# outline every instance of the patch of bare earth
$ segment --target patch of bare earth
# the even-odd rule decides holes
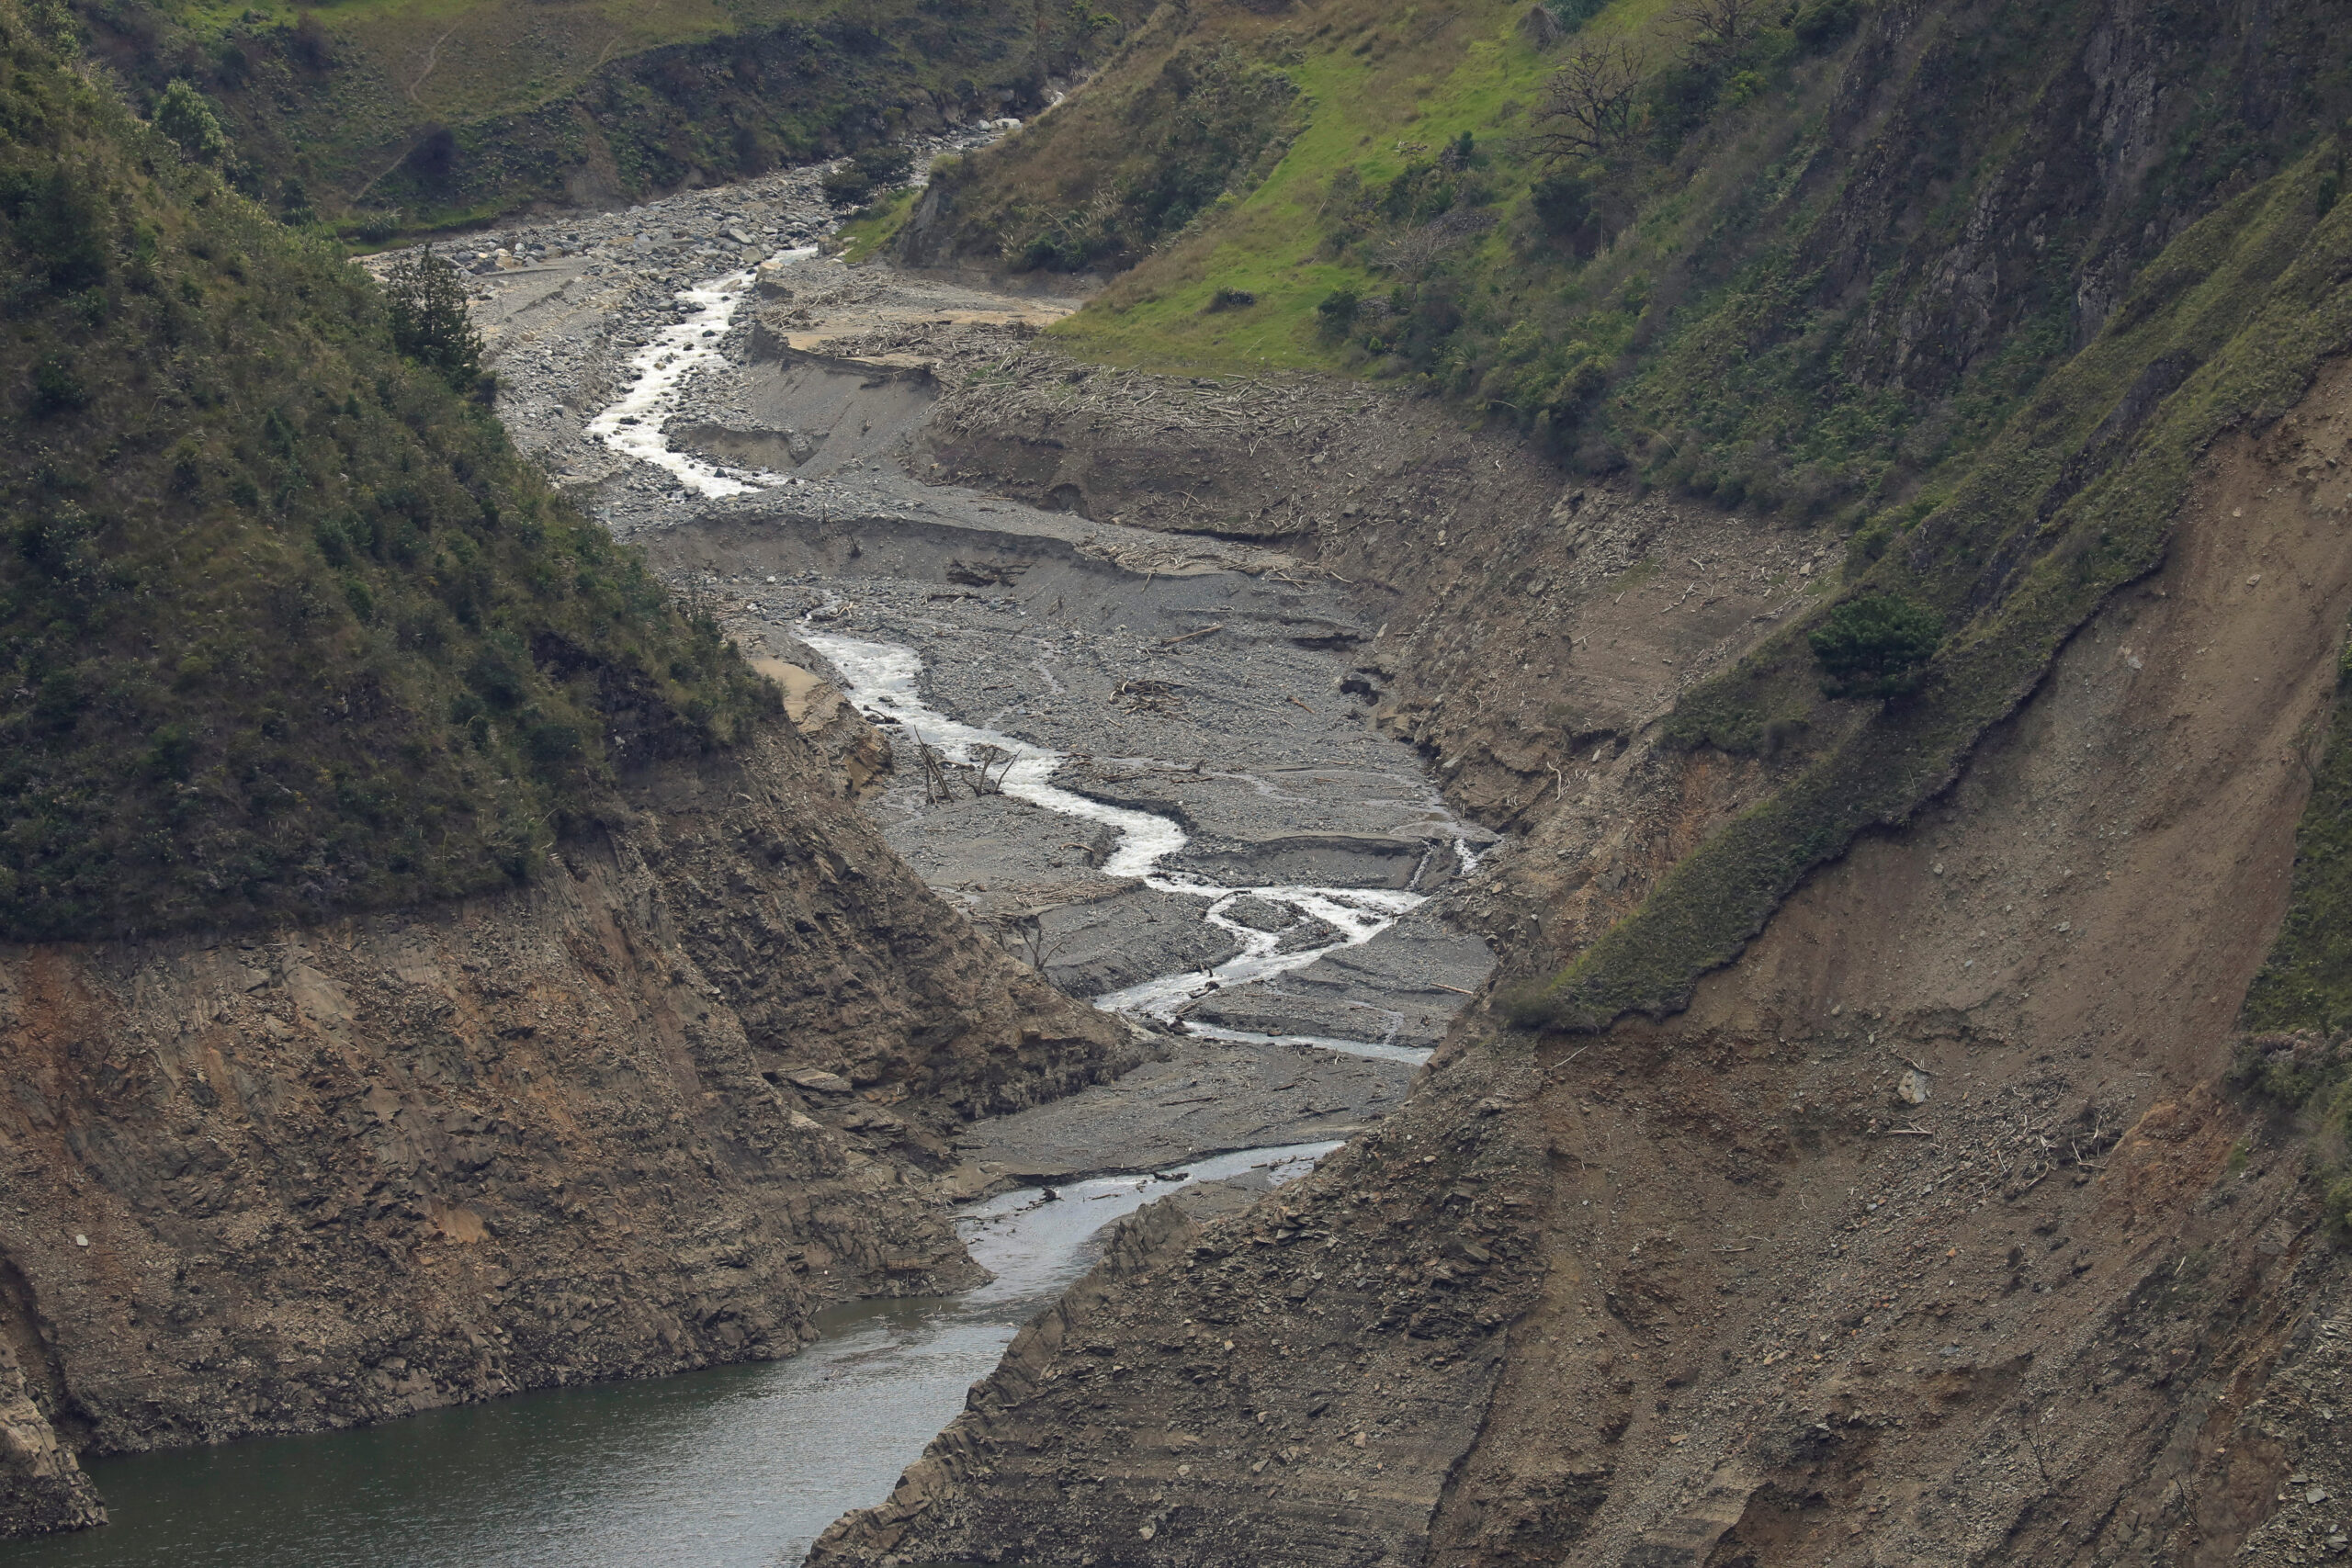
[[[843,1521],[820,1561],[1011,1555],[1033,1562],[1812,1563],[2315,1562],[2345,1551],[2346,1283],[2302,1176],[2301,1152],[2217,1094],[2241,998],[2277,927],[2352,587],[2344,494],[2314,484],[2352,437],[2352,379],[2339,367],[2291,418],[2208,459],[2163,570],[2117,598],[2064,651],[2041,691],[1911,828],[1869,840],[1796,894],[1737,964],[1705,979],[1686,1014],[1531,1046],[1466,1021],[1402,1112],[1281,1197],[1206,1226],[1163,1216],[1038,1326],[886,1507]],[[1770,762],[1657,755],[1639,732],[1684,676],[1639,650],[1702,664],[1734,653],[1792,590],[1772,570],[1805,536],[1666,514],[1636,559],[1664,558],[1618,599],[1578,581],[1580,542],[1524,467],[1473,525],[1456,528],[1506,459],[1464,434],[1454,480],[1417,479],[1395,431],[1349,449],[1347,483],[1296,488],[1329,570],[1394,562],[1368,589],[1397,602],[1377,652],[1391,713],[1421,699],[1440,754],[1550,787],[1491,897],[1530,942],[1570,952],[1768,779]],[[1528,768],[1500,758],[1518,687],[1629,716],[1595,739],[1566,722],[1517,733]],[[1032,414],[961,423],[964,464],[1071,436]],[[1679,558],[1733,589],[1695,613],[1664,564]],[[1383,477],[1440,488],[1344,502]]]

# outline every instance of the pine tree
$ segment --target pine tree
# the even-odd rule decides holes
[[[394,345],[401,353],[436,371],[453,389],[472,390],[482,378],[482,341],[469,318],[462,274],[429,248],[393,264],[386,278],[387,304]]]

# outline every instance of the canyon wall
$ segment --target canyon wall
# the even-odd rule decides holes
[[[2285,908],[2298,821],[2334,700],[2352,573],[2340,464],[2352,441],[2352,374],[2336,362],[2288,417],[2222,438],[2197,464],[2160,570],[2110,598],[1948,787],[1904,827],[1870,833],[1789,898],[1739,960],[1702,978],[1688,1010],[1582,1034],[1514,1032],[1491,1004],[1469,1013],[1401,1113],[1278,1199],[1205,1230],[1161,1222],[1035,1328],[888,1504],[837,1526],[821,1562],[967,1560],[1510,1564],[2295,1562],[2336,1550],[2352,1457],[2339,1439],[2347,1282],[2295,1128],[2225,1094],[2239,1009]],[[1444,503],[1504,486],[1508,457],[1456,434],[1457,477],[1382,494],[1365,446],[1322,493],[1352,536],[1324,543],[1329,570],[1365,572],[1379,511],[1435,502],[1414,536],[1440,550],[1431,570],[1385,570],[1433,614],[1395,654],[1399,615],[1366,660],[1367,702],[1390,674],[1385,712],[1464,715],[1424,734],[1462,782],[1450,745],[1521,749],[1522,778],[1561,770],[1482,897],[1522,975],[1578,943],[1781,773],[1781,760],[1657,745],[1686,660],[1736,658],[1825,561],[1803,536],[1523,468],[1517,525],[1552,525],[1520,555],[1508,512]],[[1598,705],[1612,663],[1585,629],[1624,649],[1630,725],[1551,737],[1509,720],[1512,698]],[[941,446],[968,466],[1086,462],[1067,415],[1046,447],[970,415]],[[1574,557],[1638,528],[1668,570],[1577,583]],[[1385,426],[1396,460],[1446,438],[1432,418]],[[1548,580],[1561,596],[1500,594],[1478,569]],[[1634,625],[1611,619],[1663,577],[1674,586]]]
[[[627,783],[618,825],[561,843],[545,874],[503,895],[239,937],[12,947],[0,952],[0,1270],[12,1334],[0,1337],[0,1521],[15,1530],[88,1522],[94,1507],[70,1456],[357,1423],[517,1390],[792,1354],[811,1335],[810,1314],[844,1298],[956,1289],[978,1279],[927,1180],[948,1163],[944,1135],[964,1119],[1067,1092],[1137,1059],[1125,1027],[1062,997],[975,935],[881,844],[814,745],[778,727],[741,751],[663,765]]]

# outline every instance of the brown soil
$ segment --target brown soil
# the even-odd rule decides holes
[[[95,1508],[70,1456],[349,1424],[515,1390],[793,1354],[820,1307],[857,1295],[927,1292],[976,1281],[939,1202],[961,1123],[1066,1093],[1133,1065],[1142,1054],[1123,1027],[1058,995],[976,935],[888,852],[815,747],[778,732],[744,755],[662,767],[634,783],[630,821],[567,841],[547,874],[504,896],[227,942],[185,941],[0,950],[0,1529],[87,1522]]]
[[[2329,1421],[2345,1404],[2345,1286],[2294,1145],[2216,1093],[2241,997],[2277,926],[2352,586],[2343,509],[2290,475],[2352,437],[2352,376],[2336,369],[2282,425],[2209,459],[2164,570],[2110,604],[1921,821],[1867,841],[1800,890],[1736,964],[1704,980],[1686,1014],[1582,1041],[1526,1043],[1469,1018],[1402,1112],[1296,1188],[1207,1229],[1165,1214],[1025,1340],[888,1506],[843,1522],[820,1558],[1127,1562],[1776,1563],[2307,1561],[2341,1552],[2352,1460]],[[1494,909],[1565,952],[1750,792],[1766,763],[1657,758],[1629,736],[1612,773],[1567,774],[1566,725],[1532,734],[1490,716],[1516,691],[1606,693],[1611,668],[1544,628],[1507,574],[1567,575],[1513,541],[1536,493],[1474,513],[1485,447],[1461,435],[1453,491],[1382,499],[1453,547],[1397,599],[1469,603],[1393,659],[1390,690],[1449,699],[1425,738],[1446,755],[1487,756],[1485,788],[1536,773],[1495,757],[1499,738],[1561,776],[1529,840],[1498,865]],[[1769,565],[1771,531],[1712,519],[1713,549],[1683,550],[1690,513],[1660,513],[1656,537],[1678,558]],[[1036,444],[1036,426],[967,414],[964,468]],[[1371,523],[1327,518],[1322,560],[1338,571],[1381,553]],[[1741,634],[1651,615],[1651,631],[1724,657]],[[1572,588],[1561,618],[1603,626],[1620,605]],[[1419,433],[1381,432],[1406,467]]]

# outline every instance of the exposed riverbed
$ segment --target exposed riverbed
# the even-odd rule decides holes
[[[956,1299],[843,1307],[796,1359],[654,1382],[556,1392],[346,1433],[104,1462],[95,1472],[119,1522],[97,1535],[0,1549],[0,1563],[789,1563],[842,1511],[879,1500],[1024,1321],[1090,1263],[1091,1238],[1115,1216],[1191,1182],[1189,1203],[1231,1205],[1383,1115],[1489,965],[1484,944],[1445,919],[1447,901],[1491,837],[1452,818],[1411,750],[1374,731],[1351,694],[1352,652],[1372,637],[1340,584],[1258,546],[1158,535],[922,482],[910,467],[936,383],[934,367],[846,355],[833,340],[907,319],[1002,332],[1048,320],[1069,305],[844,268],[805,245],[827,221],[809,170],[618,214],[513,232],[483,251],[478,313],[499,353],[503,412],[519,442],[723,623],[747,651],[832,681],[888,741],[896,766],[868,804],[894,847],[940,892],[1063,988],[1162,1032],[1159,1057],[1113,1084],[967,1131],[949,1193],[1052,1180],[1058,1201],[1025,1187],[967,1209],[961,1224],[995,1283]]]

